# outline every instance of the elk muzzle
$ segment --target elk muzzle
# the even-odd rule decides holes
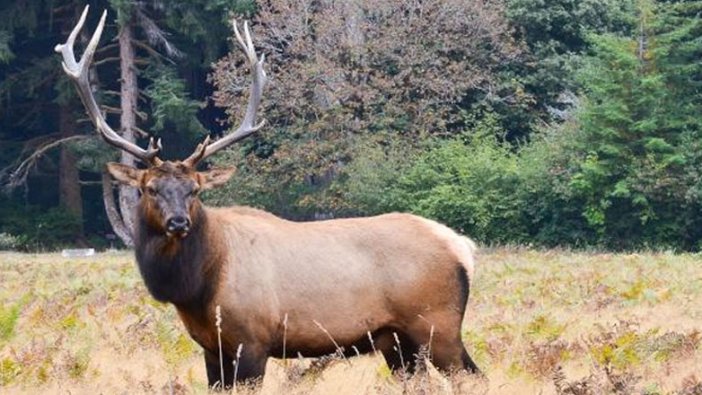
[[[182,238],[186,236],[190,229],[191,224],[189,219],[184,216],[178,215],[172,217],[167,220],[167,233],[170,235],[176,235]]]

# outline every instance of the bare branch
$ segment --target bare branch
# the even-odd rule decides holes
[[[18,164],[5,169],[1,173],[6,173],[9,168],[13,168],[14,169],[9,175],[7,183],[3,186],[7,189],[11,190],[26,183],[26,180],[39,159],[49,151],[54,148],[68,142],[81,140],[89,138],[89,136],[81,135],[76,135],[67,137],[50,141],[41,145],[37,148],[27,157]]]
[[[97,67],[97,66],[108,63],[117,62],[121,60],[121,58],[119,57],[108,57],[95,62],[93,62],[93,66]],[[135,59],[134,62],[135,64],[143,66],[147,66],[150,64],[148,60],[144,59]]]
[[[135,126],[132,128],[141,138],[145,138],[149,137],[149,133],[148,133],[142,129],[136,126]]]
[[[172,60],[164,56],[156,50],[147,44],[139,40],[132,40],[132,42],[135,46],[144,50],[150,55],[155,58],[160,59],[161,59],[172,64],[176,63]],[[148,61],[145,61],[144,64],[148,64]]]
[[[96,49],[96,54],[98,54],[114,49],[119,47],[119,44],[117,43],[111,43],[113,44],[108,44]]]
[[[116,114],[121,114],[122,111],[121,108],[109,106],[102,104],[104,105],[100,105],[101,110],[105,112],[105,113]]]
[[[153,45],[161,46],[169,57],[174,58],[181,58],[184,54],[174,46],[167,38],[168,34],[158,27],[158,25],[139,8],[137,8],[136,17],[137,15],[137,21],[142,28],[149,42]]]

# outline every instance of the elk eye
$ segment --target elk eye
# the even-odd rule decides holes
[[[155,197],[158,193],[155,189],[151,187],[147,187],[146,190],[147,194],[153,197]]]

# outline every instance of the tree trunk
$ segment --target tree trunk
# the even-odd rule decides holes
[[[80,225],[75,241],[80,244],[86,243],[83,239],[83,212],[79,174],[76,164],[77,160],[75,156],[65,144],[62,144],[60,150],[59,173],[59,205],[74,217]],[[62,138],[70,137],[75,134],[75,122],[68,106],[61,106],[59,114],[59,131]]]
[[[126,227],[115,204],[115,200],[114,195],[111,176],[105,170],[102,175],[102,179],[103,199],[106,212],[110,223],[114,232],[123,242],[126,246],[133,247],[134,243],[131,232]]]
[[[133,41],[133,25],[131,21],[121,26],[119,36],[121,76],[121,114],[120,123],[121,133],[124,138],[131,142],[135,142],[136,115],[138,90]],[[120,184],[119,191],[119,206],[124,224],[130,235],[129,240],[133,239],[135,225],[135,209],[138,199],[138,194],[135,188]],[[131,166],[135,166],[135,158],[122,150],[121,155],[121,163]],[[123,239],[130,248],[134,243],[129,244]]]

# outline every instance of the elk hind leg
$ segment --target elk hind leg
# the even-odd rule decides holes
[[[388,366],[393,373],[404,372],[408,374],[413,374],[417,368],[417,357],[419,353],[419,345],[403,332],[393,331],[388,331],[379,336],[377,340],[377,345],[383,356]]]
[[[462,369],[472,373],[480,373],[479,369],[470,356],[461,340],[461,335],[460,331],[462,316],[452,311],[443,313],[439,312],[420,317],[408,327],[408,334],[415,344],[427,346],[431,362],[441,371],[448,372],[458,369]]]
[[[470,290],[470,283],[467,272],[465,267],[461,265],[457,268],[456,277],[458,288],[458,300],[455,305],[455,310],[451,309],[431,315],[428,315],[425,319],[426,323],[436,323],[436,336],[432,339],[431,350],[433,364],[440,370],[447,372],[456,369],[462,369],[475,374],[481,374],[480,370],[470,356],[461,340],[461,327],[469,296]]]
[[[474,374],[481,374],[480,370],[469,355],[458,335],[450,338],[435,338],[432,343],[431,348],[431,360],[435,367],[445,373],[449,373],[458,369],[462,369]]]

